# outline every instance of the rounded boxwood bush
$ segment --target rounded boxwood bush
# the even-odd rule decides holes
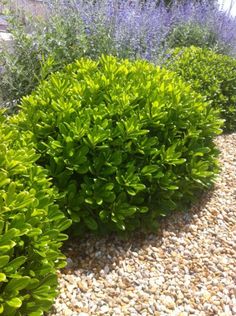
[[[55,191],[48,180],[46,170],[34,164],[38,157],[34,149],[27,146],[21,141],[21,135],[4,122],[4,117],[0,112],[0,314],[5,316],[20,315],[36,316],[41,315],[50,308],[56,295],[57,282],[56,269],[65,266],[65,258],[59,249],[63,241],[68,237],[61,232],[69,226],[70,222],[58,208],[54,201],[56,197]]]
[[[220,109],[222,116],[225,120],[224,129],[226,131],[236,131],[236,59],[228,56],[217,54],[212,51],[192,46],[188,48],[177,48],[171,53],[165,65],[168,69],[173,70],[184,78],[187,82],[191,84],[192,88],[203,95],[211,102],[213,106]]]
[[[22,131],[26,130],[32,138],[37,150],[41,155],[39,162],[48,169],[56,185],[64,196],[61,206],[70,215],[79,232],[88,229],[104,232],[124,230],[129,231],[141,226],[148,228],[155,226],[157,217],[173,210],[180,209],[189,204],[197,193],[211,184],[217,171],[216,150],[212,140],[215,135],[221,132],[220,128],[221,122],[218,118],[218,113],[205,102],[201,95],[197,94],[175,74],[143,61],[131,62],[127,60],[118,60],[114,57],[104,56],[97,61],[83,59],[67,66],[64,71],[53,74],[48,81],[44,81],[33,94],[23,99],[20,113],[11,119]]]

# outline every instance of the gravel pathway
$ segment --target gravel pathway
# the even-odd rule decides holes
[[[114,237],[99,239],[90,236],[85,239],[68,243],[65,251],[69,258],[67,268],[59,273],[60,295],[55,302],[51,316],[55,315],[80,316],[109,315],[113,316],[126,315],[134,316],[138,315],[145,316],[151,315],[160,316],[170,315],[183,316],[194,315],[198,316],[211,315],[227,316],[236,315],[236,274],[235,269],[236,259],[236,140],[236,133],[229,135],[224,135],[217,138],[216,142],[221,151],[221,159],[222,171],[214,189],[203,197],[198,205],[194,205],[188,213],[177,212],[162,222],[161,228],[157,234],[141,235],[136,235],[125,242]]]

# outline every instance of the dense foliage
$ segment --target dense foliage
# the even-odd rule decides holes
[[[62,232],[70,226],[72,218],[74,231],[79,234],[89,230],[102,233],[132,231],[137,228],[154,229],[158,226],[158,219],[172,211],[185,209],[205,189],[212,185],[218,170],[217,151],[213,140],[221,131],[222,121],[219,114],[225,119],[225,131],[236,130],[236,62],[234,58],[216,54],[215,52],[231,55],[236,54],[236,20],[221,12],[214,1],[148,0],[123,1],[109,0],[94,1],[78,0],[73,1],[53,0],[48,3],[46,19],[25,18],[13,15],[8,21],[15,40],[11,51],[4,50],[0,51],[0,95],[6,104],[16,104],[19,100],[39,86],[31,95],[23,98],[20,112],[8,119],[0,112],[0,315],[39,316],[49,310],[56,295],[57,280],[55,271],[65,265],[65,258],[59,249],[67,236]],[[156,67],[159,63],[170,69]],[[104,56],[109,53],[117,57]]]
[[[131,1],[104,0],[96,1],[75,0],[76,1],[53,0],[48,2],[46,20],[34,18],[29,19],[26,17],[23,21],[13,14],[9,21],[9,30],[13,33],[15,40],[12,52],[8,53],[4,51],[0,57],[0,62],[4,67],[5,71],[0,74],[0,90],[5,102],[19,99],[23,96],[29,94],[43,77],[53,71],[63,68],[65,64],[69,63],[78,58],[88,56],[95,59],[104,54],[112,54],[119,57],[134,59],[145,59],[157,63],[165,57],[165,53],[170,47],[196,45],[213,49],[218,52],[233,55],[236,51],[236,19],[231,18],[225,13],[220,11],[218,7],[212,5],[211,1],[171,1],[172,6],[165,6],[162,1],[156,2],[152,0],[142,1],[137,0]],[[50,57],[49,63],[44,62]]]
[[[47,178],[47,172],[41,167],[34,165],[38,157],[33,148],[25,145],[20,136],[10,125],[5,123],[1,112],[0,121],[0,314],[6,316],[16,315],[31,316],[41,315],[50,308],[55,297],[57,284],[56,269],[65,266],[65,259],[59,249],[62,242],[68,237],[60,232],[69,227],[70,222],[59,210],[55,202],[55,192]]]
[[[182,47],[188,47],[193,45],[197,47],[206,48],[211,48],[219,52],[221,51],[224,52],[227,50],[226,44],[221,43],[220,46],[218,40],[216,33],[212,30],[205,27],[194,22],[186,22],[178,25],[171,31],[166,40],[169,48]]]
[[[225,124],[224,127],[225,131],[236,131],[236,59],[226,56],[220,55],[206,49],[202,49],[194,47],[184,49],[178,48],[171,54],[166,62],[166,66],[179,74],[187,81],[188,81],[195,90],[205,96],[212,104],[216,108],[220,108],[222,116],[225,120]]]
[[[149,228],[157,224],[156,217],[186,206],[204,188],[211,184],[217,171],[216,150],[212,140],[220,131],[219,127],[221,123],[215,110],[209,108],[200,95],[196,94],[173,73],[156,67],[144,61],[131,62],[127,60],[120,61],[113,57],[102,57],[98,62],[82,59],[66,67],[64,71],[53,74],[48,81],[44,81],[33,94],[23,99],[20,113],[11,119],[22,131],[27,130],[31,134],[37,150],[42,156],[39,162],[48,169],[56,185],[64,196],[62,205],[77,225],[77,230],[81,232],[86,227],[92,230],[99,230],[103,232],[121,230],[133,230],[142,225]]]

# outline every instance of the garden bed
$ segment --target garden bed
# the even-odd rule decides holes
[[[68,267],[59,273],[60,294],[55,303],[51,315],[85,316],[92,315],[176,315],[180,316],[189,315],[235,315],[235,271],[234,266],[236,253],[233,247],[235,243],[236,173],[236,133],[229,135],[222,135],[217,138],[216,143],[221,151],[220,160],[222,170],[214,189],[203,197],[188,213],[178,212],[163,220],[158,234],[136,235],[126,241],[111,237],[100,239],[93,236],[88,236],[82,240],[74,240],[66,244],[65,251],[68,258]]]
[[[236,165],[236,100],[235,19],[220,10],[217,5],[196,0],[191,3],[166,0],[156,5],[154,0],[138,1],[85,1],[9,0],[0,6],[0,136],[0,314],[4,316],[14,315],[87,316],[91,315],[172,316],[231,316],[236,315],[234,262],[236,257],[235,247]],[[219,162],[217,146],[221,153]]]

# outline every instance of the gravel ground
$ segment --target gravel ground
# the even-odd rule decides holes
[[[51,315],[85,316],[103,315],[120,316],[118,315],[143,316],[150,315],[161,316],[170,315],[177,316],[194,315],[198,316],[209,315],[231,316],[236,314],[236,274],[235,270],[236,258],[236,177],[236,133],[222,136],[216,139],[217,144],[221,151],[221,159],[222,171],[214,189],[206,194],[196,206],[195,204],[188,213],[177,212],[162,222],[161,228],[157,234],[141,235],[136,235],[125,242],[114,237],[99,239],[90,236],[85,239],[67,243],[65,252],[68,256],[68,267],[59,273],[60,294],[55,303]]]

